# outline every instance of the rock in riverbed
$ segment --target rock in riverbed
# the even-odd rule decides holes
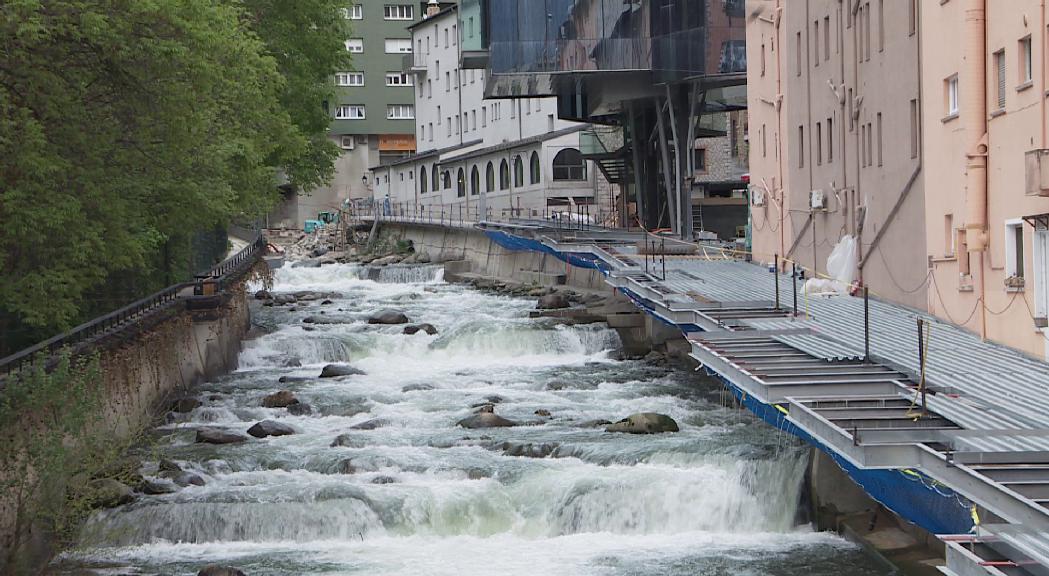
[[[297,416],[301,416],[308,415],[312,414],[312,408],[309,404],[298,402],[287,406],[287,410],[288,414]]]
[[[666,415],[655,413],[637,413],[606,427],[606,432],[616,432],[636,434],[649,434],[669,432],[679,432],[679,427],[675,420]]]
[[[204,427],[206,428],[199,428],[196,432],[196,443],[221,444],[230,444],[243,443],[249,438],[241,434],[216,428]]]
[[[406,324],[410,321],[404,313],[396,310],[387,309],[379,312],[369,317],[368,324],[378,324],[387,325]]]
[[[436,335],[438,331],[432,324],[426,323],[415,325],[409,325],[404,328],[403,333],[407,335],[413,335],[421,331],[429,335]]]
[[[295,430],[291,426],[272,420],[265,420],[257,423],[248,429],[248,434],[257,438],[264,438],[270,436],[282,436],[295,434]]]
[[[262,406],[268,408],[286,408],[299,402],[292,392],[287,390],[282,390],[275,393],[265,396],[262,401]]]
[[[245,573],[235,568],[227,566],[211,565],[206,566],[197,573],[197,576],[246,576]]]
[[[540,297],[537,303],[536,308],[541,310],[546,309],[555,309],[568,308],[570,305],[569,299],[565,295],[558,293],[553,293]]]
[[[344,364],[330,364],[323,367],[320,378],[327,378],[356,375],[364,375],[365,372],[357,368]]]
[[[482,412],[458,421],[457,425],[461,427],[471,429],[499,427],[510,427],[517,426],[518,423],[497,415],[492,412]]]

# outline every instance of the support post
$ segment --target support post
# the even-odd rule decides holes
[[[920,376],[919,386],[921,393],[921,400],[922,414],[927,415],[926,389],[925,368],[926,364],[924,340],[925,324],[923,318],[918,318],[917,321]]]
[[[779,274],[779,258],[778,254],[774,254],[774,264],[775,262],[774,271],[775,293],[775,309],[778,310],[780,309],[780,297]]]
[[[793,308],[792,313],[793,317],[797,317],[797,276],[796,263],[792,262],[792,273],[793,295]]]
[[[870,335],[869,312],[869,288],[865,285],[863,289],[864,307],[864,363],[870,363]]]

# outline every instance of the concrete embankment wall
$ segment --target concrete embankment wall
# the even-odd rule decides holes
[[[101,377],[99,397],[103,412],[93,426],[101,429],[96,432],[118,447],[132,441],[166,411],[170,401],[201,381],[218,376],[236,367],[241,342],[250,327],[250,314],[243,284],[230,287],[222,307],[205,312],[192,312],[180,308],[163,311],[102,341],[98,348]],[[0,494],[0,573],[14,573],[15,564],[22,566],[19,572],[32,570],[46,563],[59,545],[39,518],[27,517],[24,511],[19,522],[18,495],[20,487],[18,479],[0,477],[0,482],[12,488]],[[30,414],[17,424],[0,431],[0,436],[18,445],[33,442],[48,430],[48,422]],[[61,486],[67,482],[64,478],[51,478]],[[0,475],[10,475],[10,470],[5,466]]]
[[[889,561],[906,569],[919,560],[924,561],[942,547],[935,537],[897,517],[874,500],[829,457],[814,447],[810,452],[810,464],[806,478],[807,490],[802,512],[820,529],[842,533]],[[563,278],[565,286],[581,289],[612,292],[599,271],[572,267],[553,255],[529,250],[513,251],[499,246],[478,229],[451,229],[432,226],[401,224],[385,224],[384,232],[398,239],[411,240],[417,252],[425,251],[436,261],[446,261],[446,278],[466,272],[508,280],[550,286]],[[619,330],[625,344],[631,341],[664,351],[668,357],[685,357],[691,349],[677,328],[663,323],[647,314],[639,313],[626,320],[632,325]],[[921,566],[912,573],[921,573],[929,566]]]

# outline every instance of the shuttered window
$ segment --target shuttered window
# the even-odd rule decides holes
[[[1000,50],[994,53],[994,59],[996,71],[997,95],[997,109],[1005,109],[1005,97],[1006,93],[1005,84],[1005,55],[1004,50]]]

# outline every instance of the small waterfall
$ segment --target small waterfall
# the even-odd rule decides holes
[[[412,284],[436,282],[443,282],[444,270],[443,265],[402,265],[394,264],[382,267],[364,266],[360,268],[358,273],[360,278],[381,283]]]

